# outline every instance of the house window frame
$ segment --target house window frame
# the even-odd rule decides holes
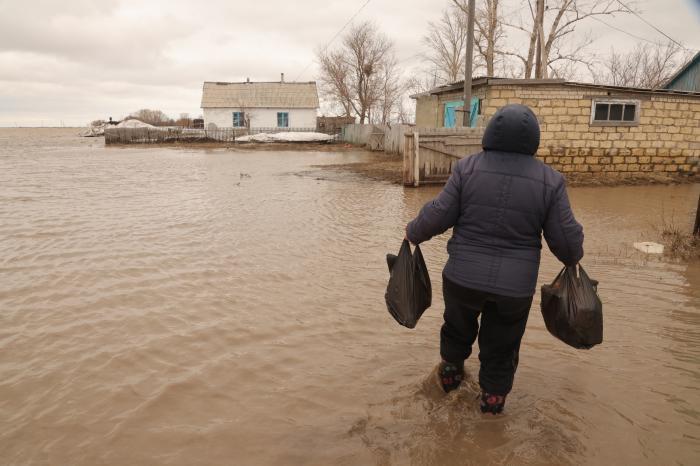
[[[289,112],[287,111],[278,111],[277,114],[277,127],[280,128],[289,128]],[[284,121],[287,125],[280,125],[280,116],[281,116],[284,115]]]
[[[638,126],[640,123],[641,100],[637,99],[598,98],[593,98],[591,103],[590,126],[621,126],[625,127]],[[596,106],[599,104],[606,104],[610,105],[621,104],[623,105],[623,119],[624,117],[624,105],[635,105],[635,116],[634,120],[595,120],[596,110]],[[609,116],[609,109],[608,111],[608,118]]]
[[[245,112],[243,111],[235,111],[233,112],[232,113],[232,124],[234,128],[242,128],[246,127],[245,122]],[[236,123],[236,115],[239,115],[238,122],[238,126]]]

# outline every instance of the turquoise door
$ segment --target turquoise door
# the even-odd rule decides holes
[[[454,101],[445,103],[444,116],[444,128],[454,128],[457,124],[456,118],[457,116],[455,109],[464,105],[464,101]],[[478,107],[479,99],[476,97],[472,97],[471,102],[470,127],[475,127],[477,122],[478,114]]]

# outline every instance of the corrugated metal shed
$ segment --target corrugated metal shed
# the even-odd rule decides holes
[[[242,82],[238,83],[218,82],[204,82],[203,89],[201,108],[319,108],[319,103],[316,82],[305,82],[301,83],[291,82]]]
[[[664,87],[668,89],[687,91],[700,92],[700,52],[699,52],[687,63],[668,81]]]

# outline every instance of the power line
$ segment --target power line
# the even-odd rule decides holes
[[[648,21],[639,14],[633,10],[627,5],[620,0],[616,0],[620,5],[627,9],[627,11],[637,17],[641,20],[646,24],[651,27],[655,30],[680,47],[686,50],[690,50],[682,44],[671,37],[663,31]]]
[[[423,53],[417,53],[402,59],[396,62],[397,65],[414,59],[417,58],[419,58],[423,56]]]
[[[662,45],[657,42],[651,40],[631,33],[625,30],[612,25],[594,16],[591,16],[591,19],[601,23],[610,28],[618,31],[638,40],[647,42],[657,46]]]
[[[359,14],[367,5],[371,0],[367,0],[351,17],[336,33],[332,38],[325,46],[322,50],[324,53],[332,43]],[[306,72],[313,62],[313,59],[297,76],[294,80],[295,82],[300,77]]]

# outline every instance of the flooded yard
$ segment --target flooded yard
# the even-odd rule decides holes
[[[570,201],[586,235],[583,266],[599,282],[605,322],[603,344],[589,351],[572,350],[545,331],[536,295],[521,350],[519,370],[503,416],[491,419],[478,413],[475,357],[466,364],[472,380],[448,396],[441,396],[429,375],[439,358],[439,330],[442,319],[441,273],[448,234],[421,246],[433,280],[434,302],[414,331],[398,326],[385,310],[386,252],[398,252],[405,225],[440,188],[412,189],[317,165],[363,162],[369,155],[363,152],[277,151],[145,147],[105,148],[101,139],[77,139],[74,130],[0,130],[0,464],[328,465],[601,464],[696,464],[700,455],[700,263],[679,263],[633,250],[633,241],[656,241],[663,222],[691,230],[700,185],[571,188]],[[551,281],[561,267],[547,250],[543,255],[538,285]]]

